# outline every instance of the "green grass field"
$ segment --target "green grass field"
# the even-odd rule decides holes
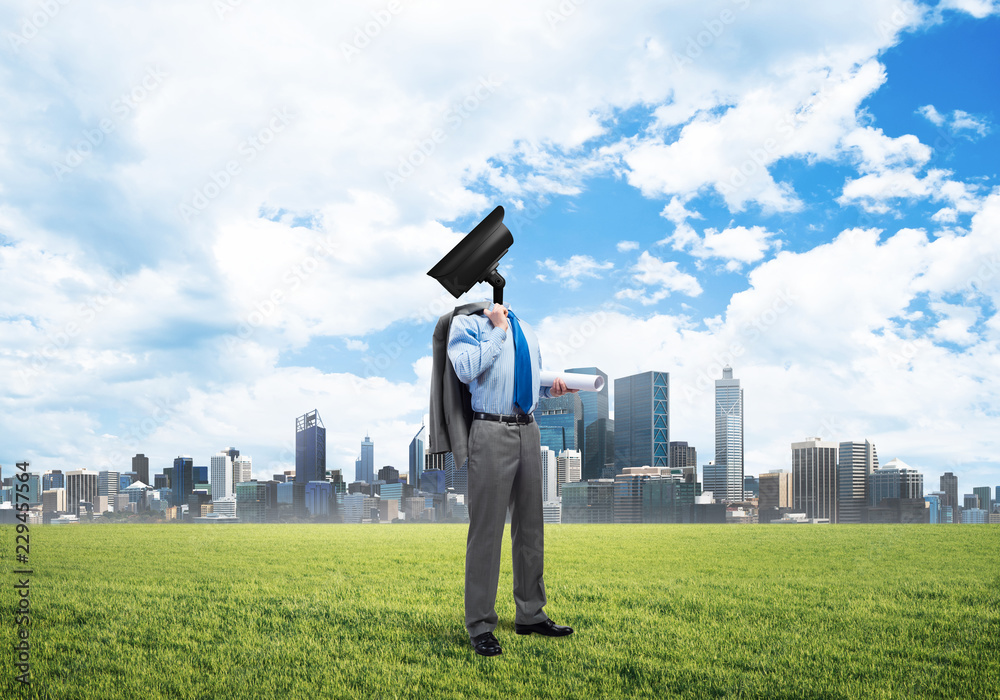
[[[134,525],[31,527],[32,685],[29,693],[14,682],[14,528],[2,527],[4,575],[0,597],[4,612],[1,697],[99,698],[617,698],[621,697],[748,698],[1000,698],[1000,528],[993,526],[786,526],[558,525],[546,527],[546,610],[556,622],[573,626],[577,633],[560,640],[514,634],[509,538],[505,544],[498,603],[502,655],[488,660],[472,653],[463,625],[464,525]]]

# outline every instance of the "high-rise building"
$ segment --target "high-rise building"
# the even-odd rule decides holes
[[[175,458],[171,475],[172,505],[177,507],[187,503],[194,487],[193,458],[189,456],[182,455]]]
[[[583,440],[583,406],[580,394],[589,392],[568,393],[556,398],[540,398],[533,414],[540,433],[540,443],[558,453],[564,450],[579,450]]]
[[[556,461],[557,482],[556,491],[556,495],[561,495],[562,486],[567,483],[579,482],[582,468],[582,458],[580,450],[563,450],[558,455]]]
[[[758,507],[761,512],[769,509],[792,508],[792,473],[785,470],[773,470],[759,476],[759,490],[760,488]]]
[[[609,429],[613,431],[613,425],[609,426],[609,376],[597,367],[568,368],[565,372],[598,376],[602,377],[604,383],[600,392],[586,391],[579,392],[582,408],[582,421],[581,444],[578,448],[582,454],[581,470],[583,479],[599,478],[605,464],[613,461],[613,432],[609,443],[608,436]]]
[[[138,480],[147,485],[151,483],[149,476],[149,459],[143,453],[137,453],[132,459],[132,470],[138,474]]]
[[[971,494],[965,494],[963,498],[963,510],[977,509],[980,508],[980,498],[978,494],[973,493]]]
[[[117,496],[120,484],[120,475],[119,471],[102,470],[99,473],[99,496],[105,496],[109,498],[109,503],[113,501],[114,497]]]
[[[65,476],[61,470],[52,470],[43,474],[42,481],[42,487],[43,491],[59,488],[65,488]]]
[[[757,476],[749,475],[744,475],[743,491],[744,499],[757,498],[759,497],[759,480]]]
[[[743,500],[742,488],[744,479],[744,429],[743,392],[740,386],[740,380],[733,378],[733,369],[728,365],[723,368],[723,378],[715,381],[715,464],[726,468],[727,500],[734,502]]]
[[[324,481],[326,476],[326,430],[317,409],[301,416],[296,419],[296,453],[295,482],[303,484],[313,481]]]
[[[361,451],[360,455],[356,461],[356,476],[355,481],[362,481],[367,483],[371,483],[375,480],[374,461],[374,445],[367,434],[361,445]]]
[[[614,523],[614,496],[615,482],[610,479],[597,479],[581,482],[565,484],[563,491],[561,505],[561,522],[568,523]]]
[[[992,511],[991,504],[991,489],[988,487],[973,487],[973,493],[979,496],[979,507],[988,513]]]
[[[869,479],[869,507],[876,507],[880,505],[883,499],[923,499],[923,475],[897,458],[892,460],[885,465],[873,471]]]
[[[669,467],[669,373],[651,371],[621,378],[615,380],[615,466],[619,473],[627,468],[647,466],[656,467]]]
[[[387,465],[379,469],[377,476],[378,480],[383,481],[388,484],[397,483],[399,478],[399,471],[395,468],[389,465]]]
[[[312,481],[305,484],[305,506],[310,515],[314,517],[329,518],[335,511],[336,502],[332,484],[326,481]]]
[[[234,485],[241,482],[248,481],[253,479],[252,472],[252,458],[247,455],[241,455],[237,454],[233,459],[233,481]]]
[[[419,478],[424,468],[426,449],[426,427],[422,424],[420,429],[414,436],[409,445],[409,473],[408,483],[416,487],[419,483]]]
[[[547,447],[543,445],[541,448],[541,455],[543,502],[555,501],[558,487],[557,474],[557,454]]]
[[[221,451],[210,458],[210,472],[209,477],[212,490],[212,496],[215,501],[235,495],[235,489],[234,470],[231,455],[226,451]]]
[[[730,465],[719,464],[712,462],[703,466],[703,490],[712,492],[715,503],[727,502],[732,503],[742,501],[744,497],[743,490],[743,483],[739,472]]]
[[[255,480],[235,484],[237,504],[237,515],[242,523],[265,523],[267,489],[266,484]],[[305,485],[295,484],[304,490]]]
[[[869,478],[873,471],[879,468],[877,453],[874,445],[866,439],[863,443],[847,441],[839,443],[837,474],[838,484],[838,510],[837,521],[841,523],[864,523],[864,508],[869,505],[869,496],[868,492]]]
[[[818,437],[812,437],[791,445],[792,453],[792,498],[794,511],[805,513],[807,518],[829,519],[830,522],[836,522],[837,514],[837,465],[839,444],[825,441]]]
[[[96,504],[99,494],[99,472],[83,469],[66,472],[65,476],[66,488],[66,510],[72,514],[77,514],[79,503],[84,502]]]
[[[953,516],[953,523],[960,523],[960,517],[959,519],[961,504],[958,499],[958,476],[950,472],[946,472],[940,477],[939,486],[940,491],[945,492],[945,497],[942,503],[942,509],[951,507]]]
[[[685,477],[691,476],[690,482],[697,481],[697,471],[698,465],[696,448],[690,445],[685,441],[672,441],[669,445],[670,457],[669,462],[671,469],[681,469]]]

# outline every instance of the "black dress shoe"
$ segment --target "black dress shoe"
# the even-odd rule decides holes
[[[555,624],[550,618],[542,622],[528,625],[524,625],[515,623],[515,630],[517,634],[524,635],[534,633],[552,637],[565,636],[573,633],[573,628],[566,626],[562,626]]]
[[[502,650],[497,640],[492,632],[487,632],[471,638],[471,642],[477,654],[485,656],[493,656],[501,654]]]

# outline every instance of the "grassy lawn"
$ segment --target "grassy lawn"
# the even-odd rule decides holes
[[[30,694],[13,681],[14,528],[3,526],[1,697],[71,698],[569,698],[668,697],[705,698],[1000,698],[1000,526],[790,526],[558,525],[546,526],[546,611],[556,622],[573,626],[577,633],[561,640],[514,634],[509,538],[505,545],[498,602],[502,655],[488,660],[474,655],[463,626],[464,525],[128,525],[31,527],[32,680]]]

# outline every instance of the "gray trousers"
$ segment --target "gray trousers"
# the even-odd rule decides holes
[[[470,522],[467,543],[465,579],[465,624],[470,637],[493,631],[498,621],[495,605],[497,593],[502,542],[507,509],[511,509],[513,591],[516,608],[515,623],[534,624],[548,619],[542,609],[546,602],[543,574],[543,522],[540,435],[537,422],[522,425],[475,419],[470,430],[468,466],[468,506]]]

